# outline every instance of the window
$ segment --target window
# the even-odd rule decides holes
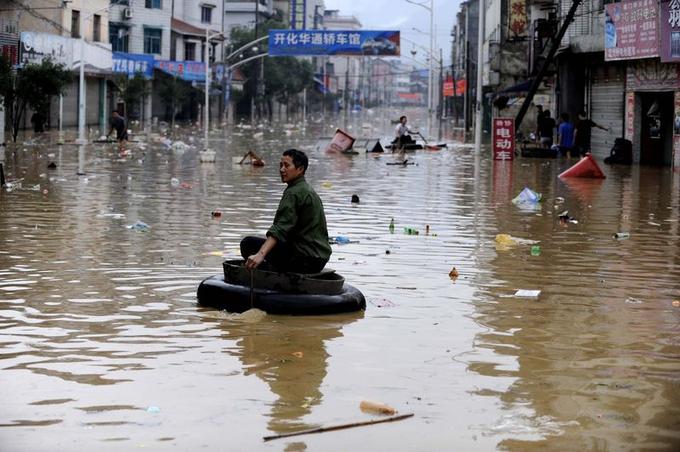
[[[145,0],[145,7],[151,9],[162,9],[162,0]]]
[[[185,46],[185,52],[184,59],[190,61],[195,61],[196,55],[196,44],[194,43],[186,43]]]
[[[144,28],[144,53],[151,54],[161,54],[161,44],[162,30],[153,28]]]
[[[79,38],[80,36],[80,12],[76,10],[72,10],[71,15],[71,37],[75,38]]]
[[[201,22],[204,23],[211,23],[211,19],[213,7],[211,6],[201,6]]]
[[[93,41],[97,42],[101,41],[101,16],[99,15],[94,15],[93,18]]]
[[[112,46],[112,51],[117,52],[128,52],[128,44],[129,28],[125,26],[111,23],[109,25],[109,41]]]

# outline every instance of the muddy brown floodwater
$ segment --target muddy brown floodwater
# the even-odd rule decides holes
[[[680,443],[680,305],[680,225],[680,174],[661,167],[604,167],[608,179],[561,181],[556,177],[572,160],[523,159],[496,165],[443,130],[448,149],[410,155],[417,165],[396,168],[392,154],[332,157],[315,148],[315,137],[332,134],[335,120],[301,127],[233,128],[212,133],[217,162],[200,164],[196,147],[174,152],[155,142],[119,161],[113,145],[91,145],[86,148],[86,176],[77,177],[78,151],[74,146],[21,145],[5,153],[5,172],[11,182],[22,178],[21,187],[0,194],[0,449],[8,451],[250,450],[323,451],[370,450],[678,450]],[[280,152],[289,146],[307,150],[311,158],[308,179],[324,200],[330,235],[345,235],[357,243],[334,245],[330,265],[368,297],[366,312],[325,317],[237,316],[196,306],[195,291],[201,279],[220,272],[222,259],[237,257],[240,237],[267,230],[283,188],[277,173]],[[361,400],[378,400],[415,417],[399,422],[264,442],[262,436],[376,417],[358,410]],[[352,119],[350,132],[364,136],[389,136],[393,126],[378,113]],[[543,201],[534,209],[520,208],[510,202],[525,186],[543,194]],[[261,169],[232,163],[249,149],[262,154],[268,164]],[[190,145],[199,143],[201,132],[184,130],[179,135]],[[507,234],[520,241],[507,247],[494,241],[497,234]],[[540,290],[538,298],[515,298],[517,289]],[[126,228],[139,220],[151,226],[146,233]],[[566,209],[577,222],[559,222],[558,215]],[[615,232],[630,232],[628,240],[612,239]],[[419,229],[420,235],[405,235],[404,227]],[[456,281],[447,276],[453,266],[460,272]],[[358,206],[350,203],[352,193],[361,197]],[[394,234],[387,228],[394,217]]]

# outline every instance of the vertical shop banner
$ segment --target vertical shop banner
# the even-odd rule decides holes
[[[659,4],[659,30],[660,46],[659,50],[660,56],[662,62],[680,62],[680,0],[672,0],[668,1],[661,1]]]
[[[447,77],[447,79],[443,82],[442,91],[442,97],[453,97],[454,95],[454,82],[452,78],[451,77]]]
[[[509,9],[509,26],[510,30],[514,35],[516,37],[526,37],[527,33],[527,21],[526,0],[510,0]]]
[[[635,106],[635,93],[631,91],[626,93],[625,116],[626,114],[625,131],[625,138],[633,142],[634,132]]]
[[[515,148],[515,131],[514,118],[493,118],[493,125],[492,141],[493,149],[493,160],[513,160]]]
[[[343,55],[400,56],[400,31],[338,30],[270,30],[268,38],[268,52],[270,56],[333,55]]]
[[[13,66],[17,65],[19,60],[19,40],[17,36],[12,34],[0,32],[0,56],[4,57],[9,63]]]
[[[676,91],[674,95],[674,110],[673,133],[673,169],[676,171],[680,171],[680,91]]]
[[[605,61],[649,58],[659,56],[658,35],[658,6],[655,0],[634,0],[628,2],[605,4],[605,24],[604,28],[605,50]]]

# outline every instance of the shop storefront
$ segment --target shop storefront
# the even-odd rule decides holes
[[[680,162],[676,160],[680,157],[680,66],[676,64],[668,64],[653,60],[644,60],[629,64],[627,72],[626,89],[626,138],[632,141],[635,160],[642,164],[672,166],[680,168]]]
[[[644,15],[649,18],[644,26],[647,33],[654,38],[655,47],[650,44],[648,53],[652,58],[629,61],[626,77],[626,116],[625,137],[632,141],[635,160],[642,164],[671,166],[680,170],[680,0],[661,1],[646,8],[653,10],[654,14],[648,13]],[[615,18],[616,8],[607,4],[609,15]]]

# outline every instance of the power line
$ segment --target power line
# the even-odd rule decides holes
[[[29,6],[25,5],[17,0],[9,0],[10,3],[15,4],[19,8],[25,11],[37,19],[45,21],[53,26],[61,32],[70,33],[70,30],[65,29],[61,24],[40,13],[36,11],[36,9]]]

